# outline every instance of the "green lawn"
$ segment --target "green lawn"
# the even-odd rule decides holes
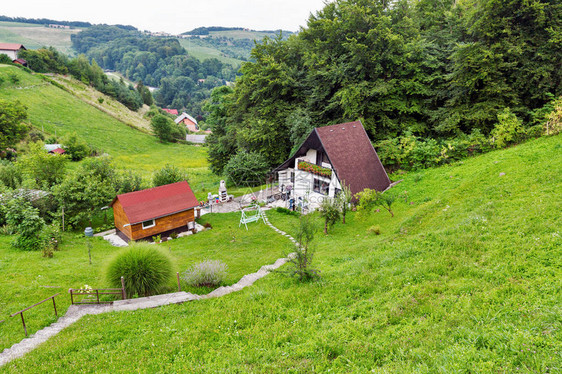
[[[336,224],[329,235],[317,234],[314,265],[321,273],[321,281],[301,284],[281,274],[273,274],[240,292],[217,299],[200,301],[154,309],[86,317],[31,353],[2,369],[9,373],[32,372],[251,372],[500,373],[553,373],[562,371],[562,227],[560,190],[562,186],[562,136],[534,140],[522,145],[476,157],[451,165],[407,175],[394,191],[408,194],[394,203],[394,218],[384,211],[363,215],[351,212],[346,225]],[[290,232],[296,227],[297,218],[274,212],[267,212],[272,223]],[[267,234],[254,243],[237,237],[243,246],[250,248],[266,238]],[[373,225],[380,226],[381,234],[376,236],[366,230]],[[230,238],[226,235],[219,240],[228,244]],[[281,237],[273,236],[271,240],[282,241]]]
[[[87,243],[82,234],[67,234],[61,249],[52,259],[43,258],[39,252],[22,252],[14,250],[10,245],[11,237],[0,236],[0,320],[6,320],[0,327],[0,351],[22,339],[24,334],[20,319],[7,317],[11,314],[57,293],[62,293],[56,300],[58,311],[64,313],[70,304],[68,288],[80,288],[87,284],[93,287],[103,288],[107,286],[103,276],[104,265],[119,249],[111,246],[101,238],[92,238],[92,266],[88,262]],[[201,223],[210,222],[213,229],[157,245],[170,251],[175,267],[174,271],[183,272],[195,263],[205,260],[220,260],[228,265],[228,273],[225,284],[229,285],[235,283],[244,275],[256,271],[263,265],[272,263],[292,248],[289,240],[273,235],[273,231],[263,223],[251,225],[248,231],[238,227],[239,213],[217,215],[213,214],[202,216]],[[24,313],[29,333],[33,333],[39,329],[55,321],[52,303],[47,303]],[[188,287],[184,283],[182,289],[195,293],[206,294],[213,289]],[[178,291],[175,277],[170,282],[169,292]]]

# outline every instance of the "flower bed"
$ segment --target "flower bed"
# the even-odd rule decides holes
[[[306,161],[299,161],[298,164],[298,169],[301,170],[309,172],[313,174],[319,175],[321,176],[330,178],[332,174],[332,169],[324,167],[319,166]]]

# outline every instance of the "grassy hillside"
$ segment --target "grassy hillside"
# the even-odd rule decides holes
[[[201,193],[207,189],[218,189],[219,177],[212,175],[207,169],[206,151],[204,147],[176,144],[163,144],[153,136],[133,128],[129,122],[134,121],[136,115],[129,112],[126,121],[131,127],[118,120],[120,114],[110,106],[117,104],[106,97],[107,101],[102,106],[106,111],[98,109],[99,104],[90,98],[91,91],[76,81],[67,82],[71,89],[77,93],[78,97],[55,86],[35,75],[30,74],[11,66],[0,65],[0,76],[5,80],[0,89],[0,99],[19,100],[28,107],[29,122],[36,128],[61,138],[75,131],[92,146],[111,155],[117,168],[128,170],[132,170],[149,179],[154,171],[169,163],[187,170],[194,189]],[[13,84],[11,76],[16,76],[19,82]],[[138,119],[137,126],[148,126]],[[93,101],[96,107],[87,103]]]
[[[0,42],[11,43],[20,43],[31,49],[35,49],[46,46],[47,47],[52,46],[62,53],[70,55],[74,54],[71,43],[70,36],[81,31],[80,29],[54,29],[39,25],[23,23],[7,22],[0,22]]]
[[[242,291],[222,298],[129,313],[123,312],[84,318],[30,354],[0,370],[9,373],[42,371],[73,372],[334,372],[504,373],[525,372],[553,373],[562,371],[562,226],[560,190],[562,186],[562,136],[537,139],[516,147],[494,152],[451,165],[404,176],[404,181],[393,188],[403,196],[394,205],[395,218],[384,211],[363,215],[351,213],[347,225],[337,224],[328,236],[317,234],[314,266],[321,271],[321,281],[301,284],[281,274],[273,274]],[[297,218],[270,212],[270,220],[280,228],[292,232],[297,224]],[[232,216],[213,228],[214,233],[222,232],[222,241],[231,240],[227,234],[239,217]],[[256,233],[255,239],[243,238],[247,247],[267,249],[265,241],[271,234]],[[380,228],[380,236],[368,231],[373,225]]]
[[[223,53],[223,52],[207,42],[203,39],[178,39],[182,47],[185,48],[188,54],[196,58],[201,61],[211,58],[216,58],[222,62],[227,63],[233,66],[239,66],[243,61],[235,58],[229,57]]]
[[[101,238],[92,238],[92,265],[88,264],[87,243],[83,235],[67,234],[60,250],[52,259],[42,258],[40,252],[19,252],[10,247],[11,236],[0,236],[0,320],[7,320],[0,324],[0,352],[25,337],[20,318],[9,318],[10,314],[18,311],[56,293],[62,293],[56,299],[58,311],[63,313],[71,303],[67,288],[79,288],[87,284],[93,287],[105,287],[104,267],[107,262],[119,249],[111,246]],[[272,263],[285,251],[290,251],[290,241],[280,241],[277,237],[269,235],[271,230],[263,224],[248,231],[231,224],[240,217],[238,213],[224,215],[206,215],[201,222],[208,222],[218,228],[164,243],[158,245],[168,250],[174,262],[175,271],[183,272],[195,263],[208,259],[224,261],[228,267],[228,275],[224,283],[230,285],[235,283],[245,274],[257,271],[263,264]],[[33,333],[56,320],[51,303],[33,309],[25,313],[26,322],[29,333]],[[183,284],[183,290],[207,293],[210,289],[192,289]],[[170,291],[177,290],[177,283],[173,279],[170,285]],[[258,238],[267,250],[258,245],[249,245]],[[225,241],[225,234],[231,239]]]

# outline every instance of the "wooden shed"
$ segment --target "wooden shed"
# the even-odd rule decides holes
[[[113,208],[115,225],[117,234],[125,240],[137,240],[167,233],[185,231],[193,229],[195,218],[194,210],[199,204],[186,180],[175,183],[144,190],[118,195],[111,204]]]

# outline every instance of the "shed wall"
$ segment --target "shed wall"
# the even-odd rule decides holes
[[[155,220],[155,226],[145,229],[142,228],[142,223],[140,223],[130,226],[131,232],[131,239],[136,240],[157,235],[163,232],[186,226],[188,222],[192,222],[195,220],[194,215],[194,208],[189,210],[159,218]]]

